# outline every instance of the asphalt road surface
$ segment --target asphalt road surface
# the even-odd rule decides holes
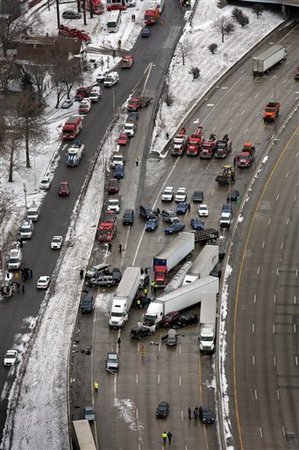
[[[105,373],[104,362],[106,352],[117,348],[117,333],[109,331],[108,320],[113,291],[102,289],[94,318],[79,317],[76,351],[74,359],[74,373],[72,413],[75,418],[81,417],[83,405],[93,402],[96,409],[97,419],[95,432],[100,448],[156,448],[161,440],[161,433],[166,426],[176,436],[172,444],[178,448],[218,448],[216,427],[203,427],[187,420],[187,408],[201,402],[213,407],[214,393],[211,387],[214,374],[212,366],[213,358],[200,357],[196,344],[197,326],[184,330],[185,337],[180,341],[180,345],[173,353],[160,344],[160,333],[144,341],[147,355],[142,364],[138,344],[130,342],[128,337],[131,327],[142,318],[142,312],[133,310],[121,336],[120,360],[121,366],[119,375],[115,376]],[[191,116],[187,124],[188,130],[192,131],[201,123],[204,127],[204,134],[216,133],[218,138],[228,132],[233,141],[234,151],[225,163],[233,161],[233,153],[239,151],[245,141],[251,140],[257,148],[257,160],[261,159],[264,152],[284,121],[295,101],[294,93],[296,86],[293,76],[297,51],[298,31],[279,33],[271,37],[271,43],[283,39],[288,48],[288,60],[268,76],[254,80],[251,71],[251,57],[246,60],[208,96],[205,103]],[[125,267],[132,264],[150,268],[153,255],[173,238],[164,236],[162,223],[154,234],[144,233],[144,224],[138,217],[138,207],[141,202],[161,209],[160,194],[164,185],[181,186],[187,187],[189,202],[194,189],[203,189],[210,213],[205,226],[218,227],[221,205],[226,200],[227,188],[218,188],[214,179],[224,162],[218,161],[201,161],[197,158],[173,158],[167,154],[164,160],[149,157],[144,172],[138,167],[129,180],[125,179],[121,191],[123,207],[135,207],[136,217],[133,227],[125,228],[120,225],[112,253],[108,254],[103,244],[95,248],[95,262],[105,260],[114,266]],[[276,125],[264,126],[262,118],[263,108],[268,100],[273,98],[274,89],[278,100],[282,103],[281,117]],[[131,168],[146,133],[149,110],[141,118],[136,137],[130,142]],[[156,420],[154,414],[158,401],[164,399],[170,401],[171,411],[166,423]],[[237,171],[236,188],[244,195],[246,186],[256,167],[256,162],[251,170]],[[190,217],[197,215],[197,207],[191,204],[191,213],[183,218],[188,231]],[[145,184],[139,183],[137,194],[134,185],[136,170],[143,177]],[[100,392],[93,398],[92,385],[94,379],[100,383]],[[81,352],[92,345],[94,349],[90,356]],[[117,242],[121,242],[124,250],[121,255],[117,253]],[[194,431],[194,427],[200,427],[200,433]],[[192,385],[197,377],[197,386]],[[249,411],[244,407],[244,415]],[[107,415],[110,421],[107,427]],[[86,375],[91,369],[91,376]]]
[[[23,266],[31,268],[33,272],[33,279],[25,282],[25,295],[18,294],[0,303],[0,321],[1,327],[0,357],[2,361],[6,350],[17,344],[21,344],[24,334],[31,333],[35,318],[37,317],[44,294],[36,290],[36,280],[41,275],[52,275],[59,254],[50,250],[50,242],[54,235],[65,235],[68,228],[71,214],[87,173],[89,165],[107,128],[113,117],[113,89],[105,89],[100,102],[92,107],[91,112],[85,117],[83,130],[80,134],[80,139],[85,145],[86,152],[78,168],[72,169],[65,167],[66,145],[62,146],[59,152],[61,160],[55,172],[51,187],[44,200],[41,210],[41,216],[34,229],[34,237],[23,247]],[[138,39],[134,49],[135,63],[133,69],[120,72],[120,83],[114,88],[115,104],[117,109],[121,107],[132,91],[144,78],[144,72],[150,63],[156,64],[156,70],[153,70],[150,82],[155,91],[159,92],[162,79],[183,26],[182,13],[176,2],[168,5],[167,22],[163,25],[157,25],[149,39]],[[10,372],[1,365],[0,370],[0,389],[2,393],[0,405],[0,430],[2,430],[6,419],[7,397],[14,378],[14,368]],[[71,193],[68,198],[58,198],[58,185],[61,180],[67,180],[70,184]],[[164,45],[156,45],[162,41]]]

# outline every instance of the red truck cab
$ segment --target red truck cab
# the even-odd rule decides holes
[[[71,140],[75,138],[78,135],[82,128],[83,121],[81,117],[79,116],[70,116],[65,123],[62,130],[62,139],[65,140]]]
[[[203,140],[201,149],[199,155],[201,159],[212,159],[213,155],[214,156],[215,150],[217,143],[217,141],[214,134],[210,135],[209,139],[205,140],[206,139]]]
[[[236,157],[236,164],[238,168],[246,168],[251,166],[254,160],[255,148],[250,142],[246,142],[248,143],[244,143],[243,149],[241,153],[239,153]]]
[[[189,136],[187,143],[187,147],[186,154],[189,156],[197,156],[199,153],[201,147],[202,139],[202,128],[200,125],[196,131],[196,132]]]

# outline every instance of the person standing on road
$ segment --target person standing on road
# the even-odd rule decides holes
[[[137,156],[135,160],[136,167],[140,166],[139,165],[139,159]]]
[[[95,380],[94,384],[94,388],[95,392],[98,392],[99,386],[99,385]]]
[[[80,272],[80,279],[82,280],[84,276],[84,271],[81,267]]]
[[[164,431],[162,434],[163,445],[165,445],[167,440],[168,434]]]
[[[188,212],[192,211],[191,210],[191,206],[189,202],[187,206]]]
[[[121,255],[122,251],[122,246],[120,242],[118,245],[119,252]]]
[[[121,341],[120,335],[117,340],[118,347],[119,345],[120,347]]]
[[[190,421],[192,418],[191,411],[191,407],[189,407],[188,410],[188,417]]]
[[[108,252],[111,252],[112,248],[112,244],[110,241],[108,244]]]
[[[167,434],[169,447],[171,445],[171,441],[173,436],[171,432],[169,431]]]
[[[23,283],[22,288],[22,294],[25,294],[25,288]]]

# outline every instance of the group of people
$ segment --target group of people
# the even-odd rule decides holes
[[[199,408],[197,405],[194,409],[193,414],[194,419],[198,419],[199,417]],[[188,409],[188,417],[191,421],[192,417],[192,411],[190,406]]]
[[[164,431],[162,434],[162,438],[163,444],[166,444],[168,439],[168,444],[171,445],[171,441],[173,436],[171,432],[169,430],[168,432]]]

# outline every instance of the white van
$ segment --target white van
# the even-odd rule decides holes
[[[33,222],[37,222],[38,218],[39,220],[40,212],[40,207],[34,203],[32,203],[31,207],[30,205],[27,211],[27,218],[31,220]]]
[[[17,270],[20,268],[22,261],[22,254],[21,249],[17,248],[10,250],[10,252],[8,262],[8,270]]]
[[[121,10],[117,9],[116,9],[112,11],[108,11],[107,16],[107,23],[106,21],[107,30],[109,33],[114,32],[116,33],[118,31],[121,21]]]
[[[101,94],[101,90],[100,86],[94,86],[91,91],[89,95],[89,99],[90,99],[92,103],[98,102],[100,100]]]
[[[33,224],[32,220],[28,219],[25,219],[22,223],[20,229],[19,227],[19,232],[20,238],[25,239],[29,239],[32,237],[33,233]]]
[[[45,174],[40,183],[40,189],[43,190],[48,190],[50,188],[51,182],[51,178],[49,174],[47,174],[49,173]]]
[[[104,86],[107,87],[111,87],[118,83],[119,81],[119,74],[116,72],[111,72],[107,74],[104,79]]]

